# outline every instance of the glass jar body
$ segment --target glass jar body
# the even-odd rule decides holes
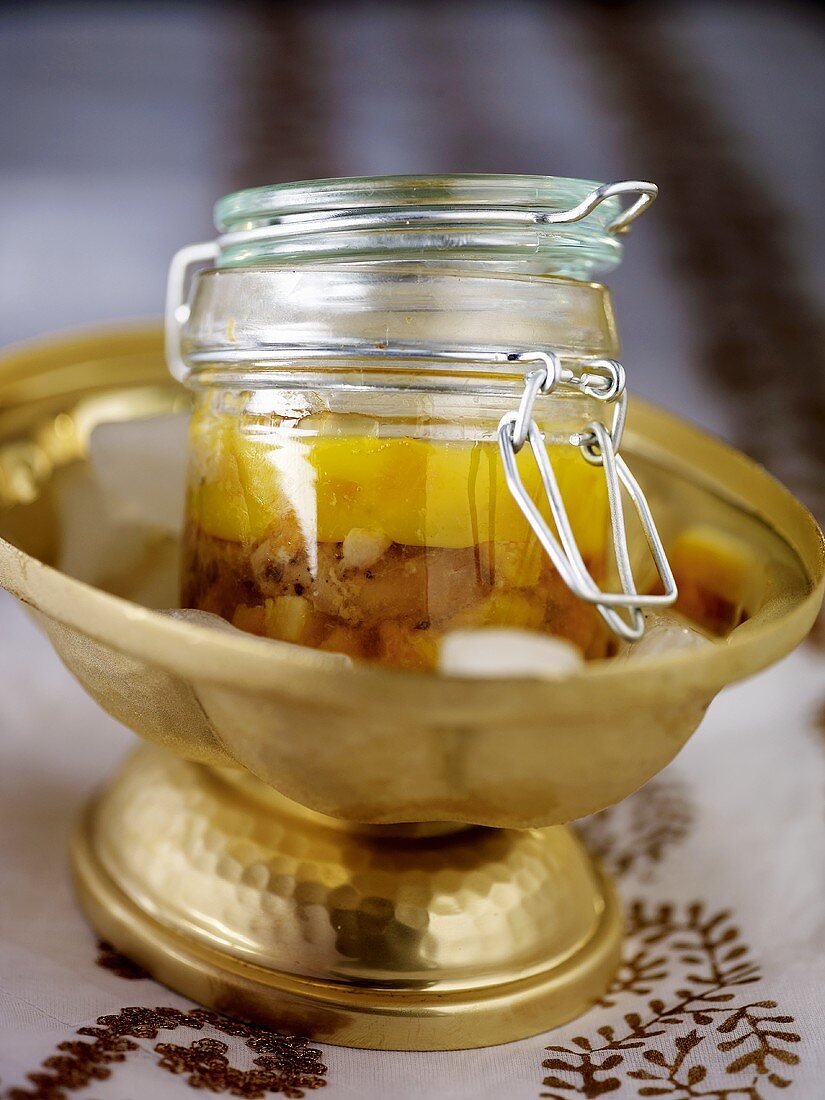
[[[190,462],[182,591],[182,605],[212,612],[253,633],[401,667],[433,668],[444,634],[465,628],[516,627],[570,638],[588,658],[608,655],[609,635],[595,608],[576,599],[558,576],[507,487],[496,438],[499,418],[519,405],[525,366],[508,360],[508,354],[549,347],[578,374],[582,360],[617,353],[609,299],[602,286],[536,277],[498,279],[447,273],[304,271],[295,280],[285,271],[206,272],[198,281],[186,336],[195,401],[190,433]],[[533,414],[544,436],[585,562],[596,579],[605,576],[608,510],[603,474],[570,443],[570,436],[604,413],[597,399],[563,388],[538,400]],[[521,476],[537,503],[542,499],[539,472],[526,447],[518,457]]]

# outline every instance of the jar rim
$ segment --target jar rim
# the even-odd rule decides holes
[[[613,228],[622,206],[619,196],[606,197],[584,216],[574,221],[549,223],[525,220],[523,215],[552,216],[575,208],[603,185],[594,181],[542,175],[447,174],[332,178],[262,186],[232,193],[217,201],[214,213],[216,227],[225,237],[219,241],[219,267],[274,263],[397,261],[409,262],[484,261],[497,269],[589,279],[615,267],[620,261],[623,247]]]
[[[227,232],[245,221],[276,217],[291,213],[331,210],[372,208],[398,204],[425,203],[436,205],[501,205],[537,209],[562,210],[577,203],[602,184],[592,180],[542,175],[445,173],[437,175],[391,175],[329,178],[273,184],[238,190],[219,199],[214,206],[215,226],[220,231]],[[616,198],[608,200],[587,218],[605,227],[619,209],[619,202]]]

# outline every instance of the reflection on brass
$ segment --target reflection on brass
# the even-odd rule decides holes
[[[50,436],[43,426],[68,415],[58,432],[78,450],[51,450],[27,489],[0,510],[0,582],[30,606],[65,663],[102,706],[153,744],[136,754],[83,819],[72,855],[81,898],[101,936],[156,977],[211,1006],[346,1044],[403,1049],[455,1048],[499,1042],[537,1032],[573,1016],[603,994],[617,959],[620,923],[611,891],[564,823],[618,802],[662,769],[678,753],[719,688],[776,660],[805,637],[823,596],[823,538],[808,513],[762,469],[688,425],[639,403],[632,406],[625,446],[671,546],[686,532],[716,530],[731,545],[746,546],[750,582],[742,587],[747,621],[714,644],[655,657],[593,662],[564,680],[466,680],[341,662],[337,656],[159,614],[132,601],[145,579],[111,566],[117,596],[48,567],[32,555],[48,544],[51,561],[60,561],[62,472],[81,469],[92,423],[157,415],[180,407],[180,393],[166,380],[158,331],[116,331],[37,344],[0,359],[0,455]]]
[[[493,1044],[543,1030],[577,1015],[596,1000],[616,969],[621,925],[613,894],[570,829],[560,826],[544,830],[471,829],[416,839],[348,828],[307,813],[255,782],[238,785],[222,772],[182,761],[152,747],[140,748],[87,816],[74,840],[73,861],[82,900],[96,927],[135,961],[195,1000],[212,1000],[218,983],[221,1008],[337,1043],[371,1048],[436,1049]]]

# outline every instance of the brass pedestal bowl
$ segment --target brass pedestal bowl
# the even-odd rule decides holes
[[[154,611],[174,604],[175,532],[126,511],[111,517],[112,486],[84,490],[96,430],[184,422],[185,398],[166,377],[158,330],[116,330],[53,340],[11,351],[0,361],[0,557],[0,582],[27,604],[72,672],[100,704],[147,740],[88,808],[73,840],[72,859],[81,901],[97,931],[162,981],[206,1005],[345,1045],[397,1049],[448,1049],[493,1044],[537,1033],[573,1017],[601,995],[617,963],[621,918],[610,886],[566,823],[619,801],[661,770],[680,750],[718,690],[780,658],[804,637],[820,605],[823,586],[823,541],[810,515],[777,482],[744,457],[686,424],[640,403],[632,405],[625,445],[671,544],[687,527],[714,530],[747,549],[748,619],[723,640],[683,652],[598,662],[562,679],[472,680],[346,664],[341,658]],[[72,530],[83,507],[94,517],[94,529]],[[110,520],[129,540],[107,542],[104,529]],[[126,465],[139,479],[141,462]]]

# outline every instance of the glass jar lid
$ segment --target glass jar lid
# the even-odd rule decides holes
[[[279,264],[389,262],[458,263],[469,261],[475,269],[486,262],[496,270],[555,275],[584,280],[613,269],[622,259],[621,233],[656,196],[656,186],[634,180],[606,186],[590,181],[547,176],[489,175],[365,177],[307,181],[242,190],[222,198],[215,206],[215,224],[220,233],[216,264],[223,267]],[[633,195],[636,200],[623,211],[622,196]]]

